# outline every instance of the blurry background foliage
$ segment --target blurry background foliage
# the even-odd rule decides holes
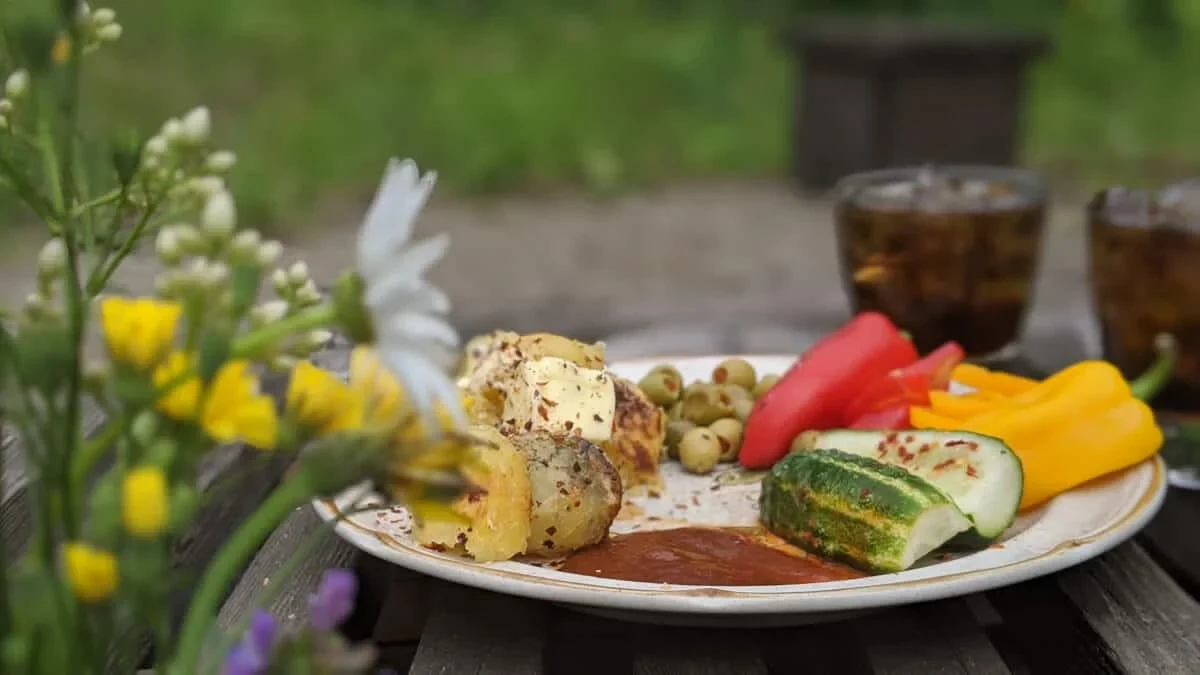
[[[1054,38],[1055,51],[1035,69],[1026,121],[1024,152],[1027,162],[1082,181],[1141,180],[1194,170],[1200,163],[1200,0],[111,0],[127,29],[120,44],[89,61],[99,72],[87,97],[95,130],[111,134],[133,122],[146,131],[202,102],[211,106],[223,136],[216,140],[240,154],[232,183],[245,219],[286,227],[312,222],[318,208],[367,197],[388,154],[405,154],[442,173],[442,192],[466,194],[575,188],[604,192],[698,178],[782,176],[788,163],[794,75],[780,32],[785,20],[814,13],[919,16],[1048,29]]]

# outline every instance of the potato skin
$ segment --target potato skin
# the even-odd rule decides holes
[[[658,467],[666,436],[666,415],[631,381],[624,378],[614,377],[616,400],[613,437],[600,445],[620,475],[624,489],[629,492],[632,488],[643,487],[653,490],[661,487],[661,478]]]
[[[524,454],[528,466],[532,498],[529,535],[526,550],[527,555],[548,558],[561,556],[604,540],[622,505],[623,490],[619,475],[598,446],[579,437],[554,435],[543,431],[515,433],[509,437],[515,447]]]
[[[464,496],[453,503],[450,509],[464,517],[462,521],[443,520],[415,523],[412,536],[420,545],[436,550],[464,554],[479,562],[506,560],[523,553],[530,535],[531,487],[525,455],[495,429],[489,426],[473,425],[467,431],[481,442],[472,448],[471,457],[478,466],[469,465],[463,470],[471,480],[483,488],[484,493]]]

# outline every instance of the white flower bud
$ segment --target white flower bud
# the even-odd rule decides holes
[[[159,429],[159,419],[157,415],[150,411],[143,411],[136,416],[131,424],[130,431],[133,438],[144,445],[148,444],[153,441]]]
[[[28,92],[30,78],[28,72],[23,69],[19,69],[10,74],[6,81],[5,88],[5,92],[8,98],[15,100],[22,98]]]
[[[77,4],[76,13],[76,19],[80,24],[87,22],[92,14],[90,6],[85,2],[81,2]]]
[[[52,238],[44,245],[39,254],[38,261],[38,273],[44,278],[53,278],[62,272],[66,264],[66,247],[61,238]]]
[[[45,316],[49,308],[49,301],[43,294],[34,292],[27,295],[25,302],[24,308],[27,318],[34,319]]]
[[[173,265],[178,264],[183,255],[183,250],[179,242],[179,238],[174,228],[164,227],[159,231],[156,241],[156,251],[160,259],[163,262],[169,265]]]
[[[233,199],[229,192],[222,190],[209,196],[203,210],[201,223],[205,231],[211,235],[221,237],[227,237],[233,232],[236,221],[236,213]]]
[[[205,106],[198,106],[187,113],[181,123],[181,133],[180,140],[185,143],[196,145],[203,143],[208,139],[211,131],[211,119],[209,109]]]
[[[276,299],[266,302],[261,305],[254,307],[251,311],[251,319],[261,325],[265,325],[279,320],[286,316],[288,309],[288,302]]]
[[[154,135],[145,143],[144,152],[148,155],[162,155],[167,152],[169,145],[167,139],[161,135]]]
[[[14,110],[14,105],[12,101],[6,98],[0,98],[0,114],[6,115],[10,113]]]
[[[237,158],[234,152],[226,150],[221,150],[212,153],[205,159],[205,166],[208,171],[215,173],[224,173],[232,169],[236,162]]]
[[[259,247],[256,256],[257,261],[260,266],[266,268],[274,265],[282,258],[283,248],[281,243],[275,240],[271,240],[262,243]]]
[[[296,290],[295,297],[297,303],[307,306],[319,303],[321,300],[321,295],[314,282],[310,278],[305,284]]]
[[[97,28],[95,32],[96,37],[102,42],[115,42],[120,38],[123,32],[123,27],[118,23],[110,23]]]
[[[142,167],[148,171],[155,171],[162,165],[159,156],[150,154],[144,154],[142,160]]]
[[[219,261],[215,261],[208,264],[205,268],[200,281],[208,288],[214,289],[219,287],[227,281],[229,277],[229,267],[224,263]]]
[[[310,332],[306,337],[306,341],[313,349],[320,348],[332,340],[333,336],[332,332],[322,329],[318,329]]]
[[[116,14],[114,10],[110,8],[105,7],[95,10],[90,17],[94,25],[101,26],[115,22]]]
[[[302,285],[309,280],[310,274],[307,265],[302,261],[298,261],[291,266],[288,271],[288,277],[290,282],[293,286],[298,287]]]
[[[244,260],[251,260],[256,261],[261,235],[255,230],[250,229],[238,232],[234,237],[230,245],[231,251],[237,258]]]
[[[291,288],[290,282],[286,271],[282,269],[275,269],[271,276],[271,282],[273,287],[276,292],[282,295],[286,294]]]
[[[169,143],[175,143],[179,142],[182,132],[182,123],[177,118],[169,118],[164,124],[160,133]]]
[[[199,176],[188,180],[187,185],[188,189],[196,194],[207,198],[225,190],[225,183],[220,177],[212,176]]]

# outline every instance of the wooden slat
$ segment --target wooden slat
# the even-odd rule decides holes
[[[432,597],[430,614],[409,675],[539,675],[543,672],[543,653],[546,605],[516,598],[488,593],[450,584],[438,584]]]
[[[268,610],[288,629],[307,622],[309,596],[317,590],[325,570],[340,567],[353,567],[359,552],[327,528],[309,505],[295,510],[270,537],[254,558],[227,599],[218,616],[218,625],[227,629],[241,624],[253,608],[261,606],[259,600],[269,586],[275,598],[262,608]],[[320,539],[314,546],[313,537]],[[300,562],[295,556],[303,554]],[[281,580],[278,574],[287,574]]]
[[[1160,512],[1145,529],[1139,539],[1149,553],[1194,597],[1200,597],[1200,538],[1194,534],[1197,521],[1200,517],[1200,491],[1172,487]]]
[[[793,627],[758,630],[755,638],[761,641],[769,672],[773,674],[810,673],[828,673],[832,675],[871,675],[871,669],[866,659],[865,652],[854,620],[838,620]]]
[[[1200,606],[1176,584],[1135,544],[1127,544],[1087,565],[1064,572],[1058,578],[1059,586],[1083,613],[1087,621],[1114,653],[1117,663],[1130,675],[1161,673],[1200,673]]]
[[[1005,621],[1005,628],[1034,672],[1125,673],[1133,674],[1200,672],[1200,637],[1194,627],[1200,624],[1200,607],[1135,544],[1127,544],[1102,557],[1054,576],[991,592],[988,596]]]
[[[639,626],[635,633],[635,644],[633,658],[633,674],[638,675],[767,675],[767,666],[754,631],[738,631],[707,629]]]
[[[549,675],[569,674],[574,675],[630,675],[632,671],[632,648],[634,625],[561,608],[549,608],[548,630],[544,652],[544,670]]]
[[[875,675],[1008,675],[1010,670],[962,599],[952,599],[897,608],[857,619],[859,638],[866,649],[869,661]]]

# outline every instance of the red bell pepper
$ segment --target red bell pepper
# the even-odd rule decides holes
[[[918,355],[911,342],[905,339],[890,320],[879,312],[862,312],[833,334],[824,338],[803,354],[774,387],[757,400],[747,420],[739,460],[743,466],[753,469],[767,469],[785,455],[795,437],[803,431],[837,428],[842,425],[845,406],[865,384],[916,361]]]
[[[911,428],[911,424],[908,406],[900,406],[867,413],[859,417],[847,426],[851,429],[868,430],[901,430]]]
[[[936,390],[944,391],[948,388],[953,370],[965,357],[965,352],[957,342],[949,341],[911,365],[893,371],[876,379],[862,389],[846,407],[844,422],[852,428],[868,428],[855,425],[858,421],[875,413],[900,409],[906,410],[912,406],[924,406],[929,404],[929,392]],[[906,428],[902,427],[878,427],[883,428]]]

